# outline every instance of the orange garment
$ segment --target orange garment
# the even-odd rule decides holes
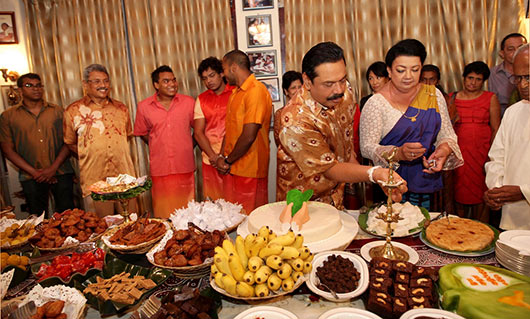
[[[255,140],[250,147],[246,154],[241,157],[231,165],[230,173],[237,176],[259,178],[266,178],[268,174],[269,154],[269,139],[268,137],[272,111],[272,103],[270,95],[264,84],[258,81],[252,73],[244,82],[241,86],[235,89],[229,99],[227,109],[225,142],[224,153],[225,157],[231,153],[238,139],[242,133],[244,125],[252,123],[261,125]]]
[[[268,203],[268,195],[267,178],[253,178],[243,177],[227,174],[224,180],[224,194],[227,201],[234,203],[238,203],[242,205],[247,215],[251,213],[256,208]]]
[[[220,153],[222,142],[225,135],[225,123],[226,111],[229,98],[233,91],[234,87],[226,84],[223,92],[218,95],[213,90],[207,90],[199,95],[196,101],[194,111],[194,119],[200,119],[204,118],[206,123],[205,128],[205,135],[215,153]],[[202,152],[203,163],[210,164],[208,157],[205,152]]]
[[[216,168],[203,162],[202,164],[203,186],[203,193],[204,197],[213,200],[219,199],[224,197],[224,179],[225,175],[221,175]]]
[[[175,209],[179,209],[187,206],[189,201],[194,199],[195,184],[194,181],[194,173],[175,174],[160,176],[151,176],[153,182],[151,190],[152,194],[153,210],[155,218],[168,218]]]
[[[311,96],[310,92],[304,89],[281,110],[279,121],[279,142],[277,156],[278,173],[276,198],[278,201],[285,200],[288,191],[295,188],[303,191],[311,189],[315,192],[312,199],[328,203],[342,210],[345,183],[340,183],[325,177],[324,173],[336,164],[349,161],[354,151],[354,118],[357,106],[353,101],[351,89],[349,85],[342,102],[333,108],[327,108],[315,101]]]
[[[90,194],[88,187],[98,181],[121,174],[127,174],[135,176],[135,172],[130,153],[128,139],[132,134],[132,127],[127,107],[123,103],[110,98],[100,106],[86,96],[67,107],[64,113],[63,129],[64,143],[77,145],[78,151],[81,188],[84,197]]]

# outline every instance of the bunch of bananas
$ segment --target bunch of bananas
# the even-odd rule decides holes
[[[217,286],[223,289],[231,295],[242,297],[265,297],[281,289],[286,292],[293,290],[295,284],[299,278],[311,271],[313,255],[307,247],[303,245],[303,235],[296,235],[291,230],[285,235],[278,236],[270,230],[267,226],[263,226],[257,234],[251,234],[244,238],[238,235],[234,244],[228,239],[224,240],[221,247],[215,247],[214,262],[211,267],[211,272]]]

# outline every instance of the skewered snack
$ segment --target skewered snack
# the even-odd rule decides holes
[[[123,272],[108,279],[104,279],[100,277],[97,277],[97,283],[90,284],[84,289],[83,293],[89,293],[104,301],[111,300],[117,302],[131,305],[139,299],[146,291],[155,287],[157,284],[150,279],[147,279],[143,276],[135,276],[131,279],[129,273]]]
[[[67,237],[71,237],[81,242],[87,241],[92,233],[101,234],[107,229],[107,225],[105,221],[97,216],[94,212],[86,212],[80,209],[74,209],[72,210],[67,210],[62,213],[55,213],[51,219],[43,221],[37,234],[30,238],[30,241],[40,248],[57,248],[62,246]]]
[[[154,254],[154,260],[157,265],[172,267],[194,266],[202,264],[206,258],[214,256],[214,250],[216,246],[220,246],[224,238],[224,234],[217,230],[210,232],[205,232],[198,230],[192,226],[186,230],[176,230],[172,238],[168,240],[163,250],[159,251]]]
[[[61,300],[56,300],[54,301],[50,301],[39,307],[38,306],[36,313],[30,319],[66,319],[67,315],[62,312],[64,307],[65,302]]]
[[[166,227],[162,222],[154,220],[150,220],[146,218],[142,218],[137,221],[126,226],[117,231],[109,240],[111,244],[118,245],[122,245],[131,246],[147,242],[158,237],[162,235],[166,232]]]
[[[7,246],[13,246],[22,243],[26,242],[30,237],[34,235],[35,231],[35,225],[31,223],[25,223],[22,221],[19,223],[15,223],[10,226],[0,233],[0,244],[2,247]]]

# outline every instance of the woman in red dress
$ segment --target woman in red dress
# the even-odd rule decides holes
[[[490,75],[489,67],[483,62],[477,61],[464,66],[463,79],[464,88],[456,93],[455,103],[460,120],[456,122],[454,126],[458,139],[458,143],[464,159],[464,165],[455,170],[455,198],[459,215],[487,222],[489,218],[489,211],[482,198],[486,190],[484,165],[488,158],[488,152],[500,124],[500,106],[495,93],[483,90],[483,85]]]

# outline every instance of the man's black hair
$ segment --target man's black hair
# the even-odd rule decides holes
[[[332,42],[321,42],[310,49],[304,56],[302,62],[302,73],[306,74],[311,81],[312,82],[314,78],[318,76],[315,70],[319,65],[326,63],[334,63],[342,60],[346,65],[343,49],[336,44]]]
[[[158,82],[160,73],[167,72],[173,73],[173,71],[170,67],[166,65],[162,65],[156,69],[151,73],[152,82],[153,84]]]

